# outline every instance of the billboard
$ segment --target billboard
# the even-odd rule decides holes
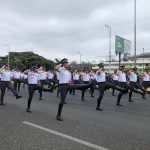
[[[123,53],[124,51],[124,39],[118,36],[116,36],[115,41],[115,52],[118,53]]]
[[[128,59],[131,55],[131,41],[125,39],[116,35],[115,42],[115,52],[118,53],[123,53],[123,58],[124,60],[128,60]]]

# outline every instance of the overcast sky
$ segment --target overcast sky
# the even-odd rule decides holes
[[[82,60],[87,61],[97,61],[108,55],[109,47],[109,34],[108,30],[105,26],[105,24],[111,25],[112,31],[112,55],[116,54],[115,53],[115,35],[118,35],[132,41],[132,55],[133,53],[133,44],[134,34],[133,29],[134,17],[133,12],[134,0],[0,0],[0,55],[3,56],[8,54],[8,48],[7,44],[11,44],[11,51],[32,51],[49,59],[60,58],[67,57],[70,61],[74,60],[79,62],[79,54],[76,53],[79,51],[82,53]],[[150,51],[150,0],[137,0],[137,52],[141,53],[142,51],[143,46],[147,52]]]

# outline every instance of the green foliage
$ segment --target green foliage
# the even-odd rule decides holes
[[[150,71],[150,66],[146,66],[148,67],[145,67],[145,71],[146,70]]]
[[[55,65],[55,63],[51,60],[47,60],[47,59],[43,57],[38,55],[39,54],[35,54],[32,52],[10,52],[10,67],[11,69],[15,67],[17,67],[21,69],[25,69],[30,67],[31,65],[35,65],[35,64],[44,66],[48,69],[49,69],[53,70]],[[4,56],[6,57],[1,57],[0,63],[1,67],[2,65],[7,63],[8,61],[8,56]]]

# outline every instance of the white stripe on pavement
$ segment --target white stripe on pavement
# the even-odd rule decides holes
[[[24,121],[24,122],[21,123],[34,127],[47,132],[57,135],[62,137],[73,141],[87,146],[93,148],[97,149],[98,150],[109,150],[105,148],[98,145],[93,144],[79,139],[73,137],[62,133],[58,132],[57,131],[46,128],[32,123]]]

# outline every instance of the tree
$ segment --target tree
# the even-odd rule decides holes
[[[35,54],[32,52],[10,52],[10,67],[11,69],[15,67],[17,67],[21,69],[26,69],[32,66],[32,65],[36,65],[35,64],[44,66],[48,69],[52,69],[53,71],[55,64],[52,60],[49,60],[43,57],[38,55],[39,54]],[[1,66],[7,63],[8,61],[8,56],[4,56],[6,57],[1,57],[1,64],[0,64]]]

